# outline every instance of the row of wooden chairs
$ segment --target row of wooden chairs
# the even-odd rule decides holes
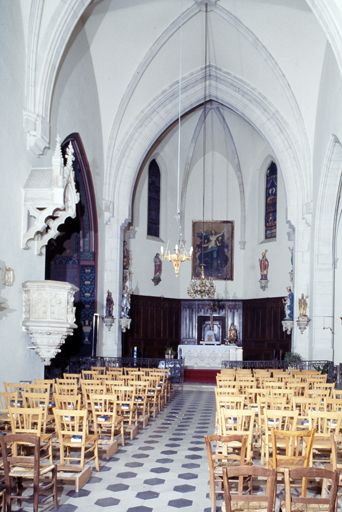
[[[333,469],[310,467],[310,455],[312,448],[315,431],[288,432],[276,431],[273,427],[272,432],[273,449],[271,461],[267,467],[253,465],[247,454],[247,436],[234,434],[223,436],[217,434],[205,437],[209,466],[211,508],[212,512],[216,511],[216,494],[223,494],[223,503],[222,510],[262,510],[273,511],[278,477],[282,473],[282,480],[285,485],[285,492],[286,500],[281,503],[281,511],[288,512],[295,510],[306,510],[294,504],[300,501],[292,500],[290,479],[301,479],[300,493],[302,501],[308,505],[315,505],[316,510],[327,510],[326,504],[333,507],[328,509],[333,512],[336,502],[339,477],[338,469]],[[322,490],[322,498],[329,501],[309,501],[307,495],[308,480],[315,480],[319,477]],[[253,485],[255,477],[266,479],[261,483],[265,489],[263,497],[258,498],[253,495]],[[260,483],[257,487],[260,496]],[[330,494],[329,499],[326,494]]]
[[[170,395],[165,390],[168,384],[168,372],[151,372],[151,377],[141,372],[139,379],[131,377],[129,384],[115,379],[113,384],[110,379],[85,379],[66,376],[62,381],[37,381],[33,384],[25,383],[4,384],[6,391],[0,394],[1,405],[0,420],[6,431],[6,436],[0,434],[3,465],[8,469],[14,464],[11,475],[15,476],[34,477],[36,489],[34,493],[34,510],[37,511],[39,490],[38,485],[39,476],[51,474],[54,503],[54,507],[58,509],[55,472],[57,467],[53,462],[53,445],[59,443],[59,467],[64,479],[67,471],[81,470],[87,462],[94,460],[96,470],[99,471],[99,448],[105,449],[108,459],[116,450],[117,442],[125,443],[124,435],[131,425],[137,432],[139,418],[150,413],[157,414]],[[11,502],[16,493],[12,493],[9,473],[5,477],[7,510],[11,509]],[[24,473],[19,474],[19,464],[28,448],[34,452],[34,456],[27,457]],[[22,491],[19,480],[18,494]],[[100,378],[102,373],[96,373]]]

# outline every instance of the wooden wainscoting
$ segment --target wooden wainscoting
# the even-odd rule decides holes
[[[181,300],[177,299],[132,295],[130,315],[132,319],[131,328],[123,336],[123,356],[133,357],[133,348],[137,347],[139,357],[150,357],[155,358],[164,357],[166,347],[172,347],[177,353],[177,348],[180,343],[181,321]]]
[[[264,360],[281,359],[281,355],[291,350],[291,335],[286,334],[283,330],[281,321],[285,318],[282,296],[275,298],[259,299],[243,300],[243,360]]]
[[[172,347],[176,352],[178,346],[181,342],[181,327],[182,305],[184,301],[177,299],[131,295],[131,328],[122,335],[122,352],[123,356],[133,357],[133,350],[136,346],[138,350],[138,357],[164,358],[166,347]],[[280,359],[280,355],[291,350],[291,336],[286,334],[283,330],[281,322],[284,318],[284,307],[281,297],[274,298],[242,300],[242,336],[243,360],[265,360]],[[191,315],[191,321],[196,322],[190,331],[197,331],[197,316]],[[219,303],[229,309],[229,305],[234,301],[221,301]]]

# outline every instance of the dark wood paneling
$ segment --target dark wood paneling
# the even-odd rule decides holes
[[[144,357],[164,357],[166,347],[172,347],[176,352],[180,341],[181,301],[176,299],[132,295],[131,300],[131,328],[123,336],[123,356],[132,356],[134,347],[138,347],[138,355]]]
[[[285,318],[283,302],[281,297],[277,298],[243,300],[243,350],[244,360],[265,360],[280,359],[286,352],[291,350],[291,336],[287,334],[283,331],[281,321]]]
[[[123,336],[122,341],[123,345],[122,350],[123,356],[133,356],[133,347],[138,347],[138,356],[147,357],[164,357],[166,347],[172,346],[175,351],[181,342],[181,317],[182,305],[186,302],[187,308],[183,307],[184,319],[189,332],[197,332],[197,318],[199,313],[208,314],[204,309],[196,310],[196,315],[188,315],[188,302],[176,299],[132,295],[131,304],[131,328]],[[285,318],[282,298],[268,298],[239,301],[242,306],[242,312],[241,329],[244,360],[270,360],[274,358],[278,359],[291,349],[291,336],[283,332],[281,321]],[[227,309],[226,315],[231,314],[230,307],[232,301],[220,301],[224,311]],[[189,322],[196,322],[195,326],[188,326]],[[237,322],[236,315],[233,319]]]

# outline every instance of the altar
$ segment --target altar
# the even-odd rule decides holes
[[[183,359],[185,367],[193,369],[221,369],[222,365],[222,361],[242,361],[243,357],[243,352],[242,348],[235,345],[224,345],[203,344],[199,345],[178,345],[178,359]]]

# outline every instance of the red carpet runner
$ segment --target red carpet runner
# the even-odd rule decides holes
[[[216,374],[221,371],[217,369],[215,370],[203,369],[184,369],[184,382],[191,383],[199,383],[212,384],[216,384]]]

